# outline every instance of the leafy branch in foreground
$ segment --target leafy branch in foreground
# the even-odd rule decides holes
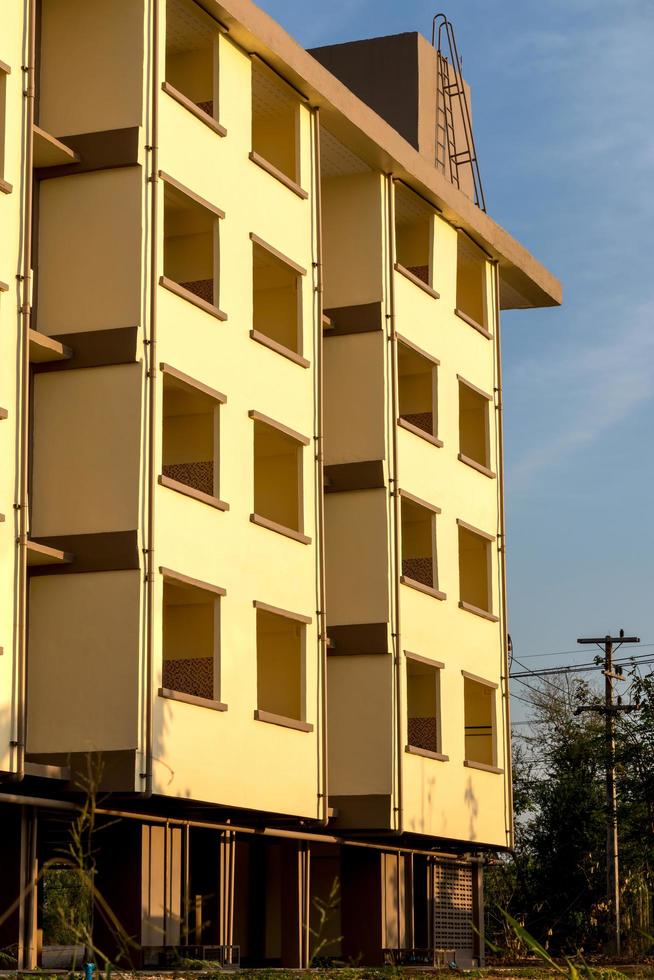
[[[626,980],[625,975],[618,970],[594,969],[578,957],[575,962],[568,957],[564,957],[565,967],[556,962],[548,951],[514,918],[505,910],[499,909],[520,942],[533,954],[539,958],[549,968],[558,974],[571,980],[606,980],[610,978],[617,980]]]

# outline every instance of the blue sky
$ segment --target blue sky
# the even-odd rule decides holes
[[[624,629],[653,644],[654,462],[654,130],[651,122],[654,104],[654,2],[647,0],[460,0],[443,8],[455,25],[465,76],[471,85],[476,139],[489,212],[564,282],[564,304],[562,309],[506,312],[503,319],[510,625],[517,657],[575,649],[577,636]],[[307,0],[265,0],[261,5],[306,47],[416,29],[429,37],[435,8],[421,0],[333,0],[328,4]],[[588,659],[584,653],[526,661],[531,666]]]

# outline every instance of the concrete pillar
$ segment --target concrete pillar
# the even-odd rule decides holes
[[[103,955],[118,965],[137,967],[141,965],[140,951],[142,916],[141,900],[142,828],[136,820],[120,820],[98,831],[96,842],[96,872],[95,883],[97,895],[94,917],[94,943]]]
[[[37,887],[38,872],[37,849],[37,812],[31,807],[12,805],[2,809],[0,817],[0,916],[9,913],[0,926],[0,947],[15,957],[18,969],[34,969],[37,964],[36,930],[37,918]]]
[[[220,834],[220,887],[219,910],[219,929],[218,944],[228,946],[234,945],[234,901],[235,859],[236,852],[235,843],[235,834],[229,830]]]
[[[282,966],[289,968],[306,968],[309,964],[310,948],[309,937],[310,863],[310,851],[306,842],[289,841],[281,844],[282,860],[281,893],[281,952]]]
[[[382,880],[382,852],[371,849],[343,846],[341,857],[341,872],[342,946],[344,959],[354,961],[362,965],[370,966],[383,964],[383,932],[384,914]]]
[[[479,967],[483,967],[485,962],[485,948],[484,927],[485,923],[484,904],[484,871],[482,863],[472,863],[472,872],[473,912],[473,921],[476,931],[474,938],[474,954],[478,961]]]

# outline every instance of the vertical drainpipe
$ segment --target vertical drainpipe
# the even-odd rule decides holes
[[[154,548],[155,534],[154,520],[156,475],[155,435],[156,431],[156,355],[158,228],[158,111],[159,67],[159,0],[152,0],[152,74],[150,164],[151,216],[150,297],[150,336],[144,341],[148,348],[148,428],[147,545],[146,578],[147,607],[146,612],[145,725],[145,787],[142,794],[145,798],[152,796],[153,706],[153,690],[152,679],[154,655],[154,604],[155,570]]]
[[[324,413],[323,302],[323,252],[322,229],[321,160],[320,122],[320,109],[314,106],[312,115],[314,144],[313,148],[314,164],[316,231],[316,269],[317,321],[316,368],[317,374],[317,420],[316,447],[317,477],[319,573],[319,635],[321,666],[321,709],[322,717],[321,740],[322,768],[322,825],[327,826],[329,818],[328,777],[327,682],[327,647],[325,545],[324,492]]]
[[[401,674],[402,662],[401,639],[401,609],[399,584],[401,572],[400,555],[400,498],[399,493],[397,429],[398,401],[397,340],[395,326],[396,311],[395,304],[395,240],[394,236],[395,220],[393,174],[387,174],[388,271],[389,279],[389,312],[386,319],[390,321],[391,367],[392,455],[392,485],[394,537],[394,552],[393,575],[395,624],[394,643],[394,668],[396,716],[397,790],[396,800],[397,824],[394,833],[401,836],[404,829],[403,796],[403,752],[401,698]]]
[[[20,461],[18,515],[19,520],[18,547],[18,613],[17,636],[17,698],[15,747],[17,764],[16,771],[10,777],[12,781],[22,781],[25,774],[25,754],[27,730],[26,703],[27,673],[27,607],[28,597],[27,564],[29,460],[29,393],[30,381],[29,332],[31,325],[31,283],[33,196],[33,132],[35,105],[36,31],[36,0],[30,0],[28,11],[28,39],[27,64],[24,68],[26,83],[24,94],[26,98],[25,190],[23,225],[23,252],[21,282],[21,305],[19,310],[21,317],[20,437]]]
[[[495,348],[497,385],[496,392],[496,418],[499,480],[499,532],[501,544],[500,562],[502,599],[501,604],[504,683],[502,695],[504,699],[505,731],[505,768],[507,783],[507,830],[510,848],[514,843],[511,732],[508,645],[506,583],[506,536],[504,470],[503,406],[502,366],[500,326],[500,281],[498,260],[493,260],[494,276]]]

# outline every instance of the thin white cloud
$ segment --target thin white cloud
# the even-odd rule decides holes
[[[512,372],[519,381],[515,386],[517,399],[542,406],[541,433],[533,446],[521,454],[510,468],[509,485],[515,491],[524,490],[541,471],[562,464],[575,451],[594,442],[628,418],[645,403],[654,397],[654,303],[654,299],[625,314],[630,321],[598,336],[586,329],[572,342],[565,345],[557,356],[541,361],[532,360],[513,366]],[[542,436],[542,428],[547,430],[548,422],[553,432],[552,437]]]

